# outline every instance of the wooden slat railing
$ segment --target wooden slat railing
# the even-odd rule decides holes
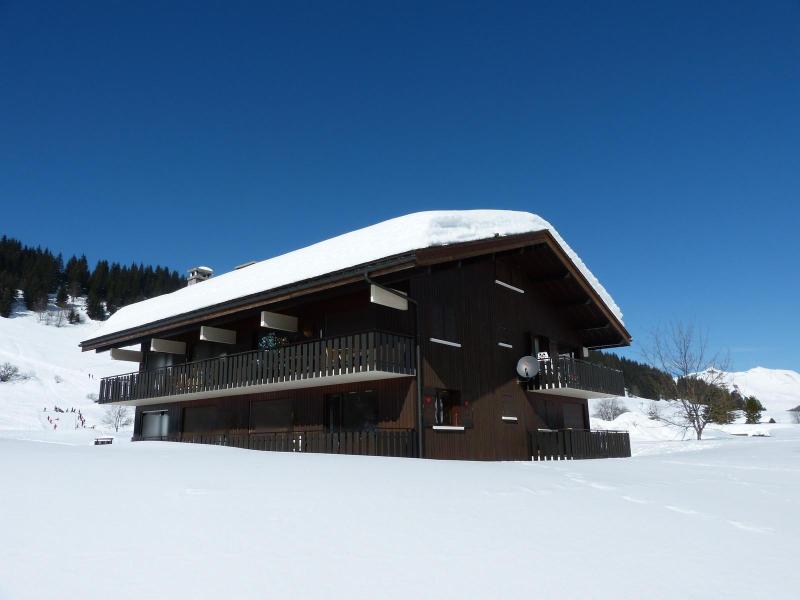
[[[217,445],[254,450],[285,452],[295,452],[400,457],[414,457],[416,451],[414,430],[388,430],[328,432],[317,431],[311,432],[282,432],[260,433],[251,432],[195,433],[178,433],[163,437],[150,437],[134,436],[133,441],[148,440],[156,440]]]
[[[380,331],[370,331],[362,333],[321,339],[289,345],[273,350],[253,351],[106,378],[101,379],[98,403],[131,401],[308,379],[315,379],[339,375],[373,371],[379,371],[410,375],[415,373],[413,338]]]
[[[530,451],[533,460],[564,460],[606,458],[625,458],[631,456],[630,438],[628,431],[584,430],[565,429],[567,430],[540,430],[529,432]]]
[[[539,374],[531,380],[530,387],[531,391],[570,388],[622,396],[625,394],[624,379],[621,371],[592,363],[578,360],[567,357],[559,357],[558,359],[539,360]]]

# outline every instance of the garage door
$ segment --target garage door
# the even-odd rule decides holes
[[[147,412],[142,415],[142,437],[146,439],[158,439],[166,437],[168,433],[168,415],[166,411],[159,411],[155,412]]]

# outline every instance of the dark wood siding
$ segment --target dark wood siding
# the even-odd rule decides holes
[[[538,293],[536,282],[513,261],[485,257],[434,269],[411,280],[411,295],[421,303],[422,369],[424,388],[458,390],[461,394],[468,423],[463,431],[433,430],[430,405],[425,406],[425,456],[432,458],[466,458],[480,460],[529,459],[529,445],[527,432],[541,428],[559,428],[564,426],[564,399],[525,391],[517,380],[516,363],[521,356],[532,353],[532,336],[549,337],[551,353],[557,353],[559,341],[563,349],[580,348],[580,338],[558,309]],[[430,341],[442,333],[461,346],[454,347]],[[520,293],[496,283],[497,279],[524,290]],[[442,306],[446,306],[452,323],[442,322]],[[570,403],[586,406],[586,400],[568,399]]]

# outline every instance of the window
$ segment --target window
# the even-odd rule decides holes
[[[517,421],[516,411],[514,405],[513,398],[509,395],[504,395],[501,400],[501,417],[503,420],[512,421],[510,420]]]
[[[292,404],[291,398],[274,400],[255,401],[251,403],[250,420],[250,429],[264,431],[285,431],[291,429],[293,423]]]
[[[434,426],[463,426],[461,397],[459,392],[450,390],[436,390],[434,398]]]
[[[166,367],[175,364],[179,364],[180,361],[176,359],[176,355],[158,352],[146,352],[146,366],[147,370],[154,370]]]
[[[451,305],[445,304],[435,304],[431,306],[431,337],[452,342],[460,342],[460,336],[457,329],[455,311]]]
[[[191,351],[191,360],[194,361],[204,360],[218,357],[226,355],[228,349],[216,343],[200,341],[193,345]]]
[[[354,392],[329,395],[325,397],[325,412],[324,416],[325,426],[328,431],[371,431],[377,429],[379,418],[377,393],[371,390],[363,392]]]
[[[211,431],[217,428],[217,411],[215,406],[202,406],[198,407],[190,407],[184,409],[183,420],[183,432],[190,433]]]

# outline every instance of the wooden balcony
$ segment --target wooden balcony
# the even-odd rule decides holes
[[[559,357],[558,359],[539,360],[539,374],[529,382],[529,391],[576,398],[596,398],[620,396],[624,396],[625,392],[624,381],[621,371],[595,364],[566,357]]]
[[[377,331],[369,331],[364,333],[322,339],[288,345],[274,350],[254,351],[101,379],[99,403],[142,405],[251,393],[264,392],[411,376],[415,374],[415,355],[413,337]]]

